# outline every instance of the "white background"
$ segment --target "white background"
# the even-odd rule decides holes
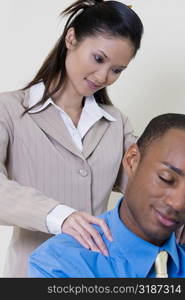
[[[118,81],[109,90],[113,103],[129,116],[137,135],[139,135],[151,118],[162,113],[173,112],[185,113],[185,0],[131,0],[126,2],[132,4],[134,9],[142,19],[145,29],[143,40],[141,48],[133,61]],[[60,34],[62,30],[64,22],[58,16],[63,9],[73,2],[68,0],[63,1],[59,0],[52,1],[46,0],[34,0],[30,1],[20,0],[1,0],[0,5],[0,92],[10,90],[21,88],[27,84],[32,78],[53,46]],[[7,248],[12,231],[11,227],[0,226],[0,276],[2,276],[2,271]],[[113,206],[115,201],[119,195],[113,192],[110,200],[109,209]]]

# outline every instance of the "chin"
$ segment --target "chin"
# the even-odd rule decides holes
[[[170,236],[171,232],[165,233],[167,232],[163,233],[157,232],[152,235],[150,235],[150,240],[152,244],[158,245],[162,245]]]
[[[91,92],[84,92],[82,95],[82,97],[88,97],[93,95],[95,93]]]
[[[92,91],[88,91],[84,89],[85,90],[77,90],[76,88],[76,93],[81,97],[88,97],[94,94],[93,93]]]

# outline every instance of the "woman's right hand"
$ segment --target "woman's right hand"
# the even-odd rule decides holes
[[[111,233],[106,223],[103,219],[93,216],[85,212],[81,211],[76,211],[71,214],[64,222],[61,227],[61,231],[72,236],[82,245],[86,248],[91,250],[94,251],[100,252],[105,255],[108,256],[108,251],[106,246],[97,230],[90,224],[95,224],[100,226],[108,240],[113,241]]]

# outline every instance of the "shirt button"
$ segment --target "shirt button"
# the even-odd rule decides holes
[[[84,169],[80,169],[79,172],[82,177],[86,177],[88,174],[88,172]]]

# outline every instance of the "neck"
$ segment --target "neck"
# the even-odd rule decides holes
[[[68,83],[64,83],[63,87],[56,93],[52,97],[56,105],[63,109],[62,110],[66,112],[71,119],[74,125],[77,127],[80,119],[83,106],[82,100],[83,102],[83,96],[77,94],[73,88]],[[57,85],[55,81],[55,85],[51,85],[51,89],[52,88]]]
[[[76,92],[71,85],[69,81],[66,81],[61,89],[52,97],[55,103],[65,111],[67,112],[69,111],[73,111],[78,113],[81,112],[82,108],[82,106],[83,96],[80,95],[76,93]],[[52,90],[54,86],[56,86],[57,81],[53,81],[51,85]]]

